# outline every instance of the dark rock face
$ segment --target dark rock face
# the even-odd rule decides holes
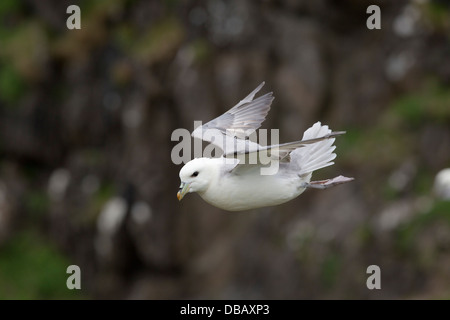
[[[118,1],[108,4],[95,1],[82,9],[82,29],[69,31],[65,25],[65,10],[71,2],[28,1],[0,12],[2,45],[0,52],[0,248],[14,242],[16,233],[38,230],[70,263],[79,265],[83,273],[83,295],[94,298],[168,299],[201,298],[297,299],[308,298],[442,298],[449,293],[441,284],[450,278],[448,203],[432,196],[433,176],[441,169],[450,166],[450,75],[448,31],[449,7],[440,1],[381,1],[382,29],[369,31],[366,27],[368,1],[344,1],[339,5],[331,1],[184,1],[179,3],[152,1]],[[323,191],[309,191],[293,201],[280,206],[240,213],[226,213],[207,204],[198,195],[188,195],[180,204],[176,198],[179,166],[171,162],[172,132],[179,127],[192,131],[194,120],[209,121],[233,106],[264,80],[264,92],[274,91],[275,100],[263,128],[279,128],[282,142],[298,139],[317,120],[336,130],[348,130],[347,135],[338,138],[335,165],[315,173],[317,180],[342,174],[356,177],[355,182]],[[366,289],[366,268],[374,263],[382,268],[382,291]]]

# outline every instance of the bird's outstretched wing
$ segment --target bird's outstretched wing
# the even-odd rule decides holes
[[[242,151],[249,148],[253,149],[257,148],[258,144],[254,142],[249,141],[248,137],[259,128],[269,112],[271,104],[274,98],[271,92],[264,95],[256,99],[253,98],[262,87],[266,83],[262,82],[258,87],[236,105],[225,113],[203,125],[196,128],[192,133],[192,137],[207,141],[223,150],[225,154],[232,153],[238,151]]]
[[[268,158],[275,160],[285,161],[289,161],[289,154],[296,149],[325,140],[334,138],[340,135],[345,134],[345,131],[339,131],[337,132],[331,132],[323,136],[316,138],[302,140],[280,144],[265,146],[259,145],[242,150],[238,150],[231,153],[224,154],[223,156],[227,158],[239,158],[239,159],[252,157],[253,155],[255,158],[259,158],[263,152]]]

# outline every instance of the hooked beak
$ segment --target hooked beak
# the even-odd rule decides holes
[[[188,191],[189,191],[190,187],[190,183],[181,182],[178,193],[177,192],[177,197],[180,202]]]

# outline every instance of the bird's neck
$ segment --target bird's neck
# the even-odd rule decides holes
[[[209,182],[205,189],[197,192],[201,195],[202,195],[208,192],[208,191],[212,185],[216,185],[220,183],[220,171],[221,173],[220,167],[222,162],[218,159],[216,158],[212,158],[207,160],[208,165],[208,169],[206,173],[207,174],[209,178]]]

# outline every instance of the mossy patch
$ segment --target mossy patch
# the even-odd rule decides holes
[[[67,267],[72,264],[53,246],[49,242],[36,232],[28,230],[22,232],[11,239],[3,245],[0,251],[0,299],[78,299],[82,297],[79,291],[75,290],[69,290],[66,285],[68,274],[66,274]]]

